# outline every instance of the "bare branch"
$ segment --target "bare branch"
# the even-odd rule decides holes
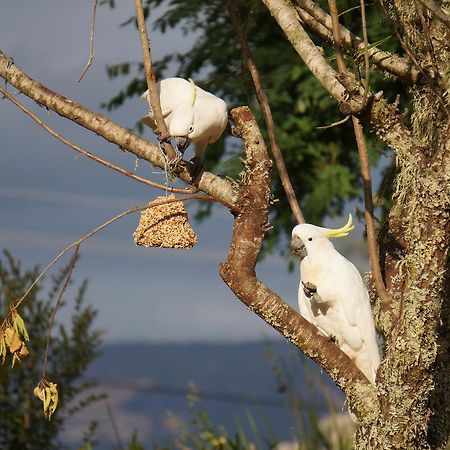
[[[226,5],[230,19],[238,38],[245,61],[252,78],[257,96],[261,106],[264,117],[272,151],[279,173],[282,185],[285,191],[291,209],[298,223],[304,223],[305,219],[302,213],[285,164],[281,150],[279,147],[276,133],[276,129],[268,99],[263,87],[261,78],[248,46],[241,26],[235,14],[231,0],[225,0]]]
[[[37,81],[32,79],[15,65],[0,50],[0,76],[17,89],[38,103],[85,128],[90,130],[112,143],[142,159],[146,160],[154,165],[164,169],[166,164],[164,157],[158,146],[153,144],[110,120],[104,115],[93,112],[87,108],[63,96],[52,91]],[[192,164],[185,162],[185,170],[177,174],[177,177],[207,193],[231,209],[235,211],[236,195],[235,189],[230,182],[209,172],[202,172],[200,177],[192,181],[191,173],[195,169]]]
[[[149,93],[148,99],[157,127],[157,133],[163,143],[165,152],[170,161],[177,161],[177,155],[170,142],[170,135],[166,126],[162,112],[156,85],[156,77],[153,66],[151,56],[150,42],[145,24],[145,20],[142,3],[142,0],[136,0],[134,1],[142,51],[143,53],[144,67]]]
[[[295,9],[288,0],[262,0],[277,22],[294,48],[313,74],[324,87],[337,101],[341,102],[340,110],[344,115],[357,114],[363,120],[367,121],[380,138],[404,158],[408,158],[413,155],[421,160],[425,160],[420,145],[414,138],[411,133],[403,123],[402,118],[395,107],[384,100],[381,93],[370,97],[365,110],[363,108],[364,91],[360,84],[348,76],[339,76],[329,64],[302,27]]]
[[[59,307],[64,293],[71,279],[71,276],[78,256],[80,244],[77,244],[75,248],[74,252],[69,263],[67,274],[63,285],[59,293],[57,298],[51,315],[50,322],[47,334],[46,344],[44,358],[44,362],[42,370],[42,379],[45,380],[46,378],[46,374],[48,358],[48,354],[50,345],[50,341],[51,333],[54,323],[57,311]]]
[[[161,184],[138,176],[112,163],[101,158],[94,154],[89,152],[74,144],[54,130],[46,124],[4,89],[0,87],[0,93],[20,109],[54,137],[64,144],[81,154],[101,164],[126,176],[134,180],[165,191],[173,193],[186,194],[197,192],[198,188],[181,189]]]
[[[96,16],[96,11],[98,3],[98,0],[94,0],[91,25],[90,38],[89,53],[89,57],[87,62],[85,66],[76,81],[80,82],[91,65],[93,60],[95,56],[94,43],[95,26]]]
[[[218,201],[211,196],[193,195],[183,197],[179,198],[176,197],[158,201],[155,201],[150,204],[136,206],[128,209],[115,216],[89,232],[79,239],[62,250],[44,269],[31,284],[23,295],[14,305],[2,323],[1,328],[6,322],[12,313],[12,312],[16,310],[26,298],[34,287],[59,259],[72,249],[80,246],[83,242],[118,220],[127,215],[135,212],[175,202],[180,201],[184,201],[192,199],[203,200]]]
[[[361,173],[363,180],[363,186],[365,210],[365,219],[369,254],[373,278],[376,290],[382,304],[385,309],[390,309],[390,300],[385,285],[380,267],[379,256],[373,206],[372,183],[371,173],[366,144],[362,125],[359,122],[358,118],[352,115],[352,118],[357,145],[361,168]]]
[[[399,56],[382,50],[371,44],[367,44],[367,51],[371,60],[378,68],[407,81],[411,83],[417,83],[421,77],[421,71],[412,67],[409,61]],[[310,29],[329,42],[333,42],[333,38],[331,33],[332,27],[331,17],[312,0],[296,0],[297,6],[297,11],[300,17]],[[363,51],[365,46],[364,41],[356,35],[343,26],[339,24],[339,31],[342,43],[346,48],[356,51]]]
[[[262,0],[277,22],[296,51],[308,67],[311,72],[331,95],[340,102],[344,101],[346,97],[345,89],[338,80],[336,71],[329,65],[324,56],[308,35],[302,26],[299,18],[294,7],[287,0]]]
[[[348,121],[350,117],[349,114],[342,119],[325,126],[317,126],[316,129],[326,129],[335,127],[340,125]]]
[[[271,162],[268,156],[263,139],[253,116],[247,106],[232,110],[233,119],[240,130],[246,149],[247,159],[244,163],[247,169],[248,181],[240,190],[238,202],[242,205],[240,214],[235,217],[232,242],[227,261],[220,266],[220,273],[223,279],[238,298],[265,321],[324,368],[337,384],[348,396],[351,406],[355,406],[359,414],[368,409],[378,409],[375,389],[346,354],[278,296],[267,287],[256,277],[255,268],[268,221],[268,208],[270,200],[270,174]]]
[[[353,115],[352,119],[357,145],[361,168],[361,172],[363,180],[363,187],[365,207],[365,216],[369,254],[373,276],[377,292],[383,306],[387,308],[389,304],[389,300],[381,273],[374,216],[373,207],[371,172],[363,129],[357,117]],[[332,23],[333,36],[335,40],[336,57],[339,69],[342,74],[346,72],[346,65],[341,51],[339,27],[339,15],[336,3],[336,0],[328,0]],[[367,91],[366,87],[364,97],[366,97]]]
[[[362,103],[362,108],[365,108],[369,91],[370,81],[370,68],[369,64],[368,43],[368,37],[366,19],[365,0],[360,0],[361,14],[362,27],[364,43],[364,52],[365,70],[364,93],[364,97]]]

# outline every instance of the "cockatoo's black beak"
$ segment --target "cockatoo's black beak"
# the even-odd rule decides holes
[[[176,136],[175,139],[176,145],[178,150],[183,154],[186,149],[190,144],[191,142],[189,138],[181,136]]]
[[[307,255],[307,251],[305,245],[302,240],[298,237],[294,236],[291,241],[290,248],[292,255],[299,257],[302,261]]]

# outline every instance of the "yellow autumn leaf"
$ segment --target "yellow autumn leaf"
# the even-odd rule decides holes
[[[25,324],[23,320],[19,314],[18,315],[17,311],[13,311],[12,315],[13,319],[13,326],[16,331],[20,336],[21,334],[26,341],[30,340],[29,339],[29,336],[25,326]]]
[[[40,399],[43,403],[43,410],[46,417],[50,420],[56,409],[58,405],[59,396],[56,384],[43,379],[34,390],[34,395]]]

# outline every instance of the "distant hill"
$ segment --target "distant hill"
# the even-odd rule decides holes
[[[88,421],[93,419],[98,421],[99,450],[116,448],[112,422],[125,442],[135,430],[147,449],[154,448],[154,444],[170,444],[176,432],[169,411],[188,426],[192,417],[188,410],[187,394],[194,384],[202,400],[197,407],[206,410],[215,425],[223,425],[232,435],[238,425],[250,430],[248,418],[250,412],[261,434],[284,440],[291,439],[296,428],[292,414],[288,404],[294,391],[303,409],[313,403],[315,412],[320,416],[328,414],[329,409],[323,395],[324,386],[337,405],[342,405],[343,399],[329,380],[321,376],[318,368],[291,345],[283,341],[267,343],[215,344],[147,344],[143,343],[111,344],[104,346],[102,354],[90,367],[88,378],[98,381],[99,391],[108,393],[108,403],[113,418],[109,417],[106,402],[101,402],[92,406],[86,412],[72,420],[65,434],[65,441],[79,444],[82,430],[86,428]]]

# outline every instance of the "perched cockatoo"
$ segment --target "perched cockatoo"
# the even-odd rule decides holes
[[[373,318],[368,293],[359,272],[353,264],[336,251],[329,238],[345,237],[353,228],[351,214],[345,227],[337,229],[329,229],[307,224],[299,224],[292,230],[291,250],[292,254],[300,258],[300,281],[298,297],[300,312],[303,317],[318,328],[323,334],[333,339],[336,343],[355,363],[371,383],[375,383],[376,373],[380,363],[380,358]]]
[[[218,140],[227,126],[228,116],[226,103],[221,99],[195,85],[193,81],[180,78],[167,78],[157,84],[162,112],[170,135],[174,138],[178,149],[182,154],[192,142],[195,146],[195,156],[192,160],[196,165],[200,164],[207,145]],[[151,108],[149,114],[141,119],[143,123],[155,130],[157,126]],[[148,89],[141,97],[148,101]]]

